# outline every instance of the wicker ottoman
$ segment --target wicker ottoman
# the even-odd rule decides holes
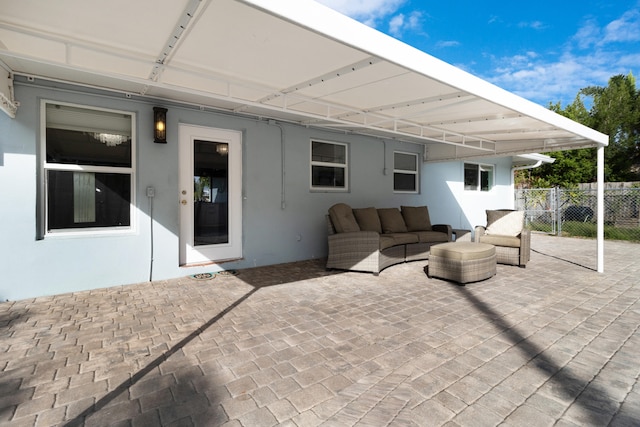
[[[462,284],[472,282],[483,280],[491,277],[496,274],[496,256],[495,247],[489,244],[466,242],[451,242],[435,245],[431,247],[428,265],[428,277],[435,277],[454,281]]]

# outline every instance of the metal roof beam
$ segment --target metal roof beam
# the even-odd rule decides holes
[[[501,114],[498,116],[485,116],[463,117],[457,118],[453,120],[441,121],[438,122],[439,125],[443,125],[465,123],[489,122],[492,121],[503,120],[521,118],[524,116],[518,113],[512,113],[510,114]]]
[[[495,129],[484,131],[474,131],[474,135],[478,136],[483,135],[495,135],[524,134],[538,134],[542,132],[551,132],[558,131],[558,129],[553,127],[548,128],[534,129],[523,128],[511,129],[501,129],[499,130]]]
[[[413,106],[431,104],[435,102],[440,102],[452,99],[458,99],[472,96],[470,95],[463,92],[456,92],[454,93],[413,100],[408,102],[404,102],[385,105],[363,110],[368,113],[377,113],[404,108],[415,107]],[[438,108],[438,106],[435,106],[426,111],[431,111]],[[338,118],[344,118],[348,117],[348,114],[344,114]],[[403,118],[407,118],[409,116],[402,116]],[[472,101],[475,99],[471,99],[468,101]],[[458,105],[455,102],[453,105]],[[452,104],[447,104],[447,106],[452,105]],[[412,113],[411,117],[415,116]],[[393,120],[391,117],[389,120]]]
[[[365,59],[338,69],[313,78],[306,81],[300,82],[287,88],[280,90],[261,99],[257,102],[268,102],[285,94],[287,94],[320,84],[324,83],[330,80],[335,79],[381,62],[380,58],[370,57]]]
[[[164,46],[155,61],[155,64],[149,76],[149,80],[156,81],[159,75],[162,71],[164,65],[173,53],[179,42],[184,32],[188,30],[196,13],[196,12],[200,5],[202,0],[190,0],[179,19],[172,33],[168,38]]]
[[[455,99],[467,98],[473,96],[468,93],[459,91],[447,94],[439,95],[413,100],[391,104],[379,106],[372,108],[368,109],[368,111],[377,112],[411,107],[419,105],[431,104],[435,102],[440,102]]]

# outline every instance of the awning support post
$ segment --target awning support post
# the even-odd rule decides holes
[[[605,145],[599,145],[597,149],[597,272],[602,273],[604,272],[604,153]]]

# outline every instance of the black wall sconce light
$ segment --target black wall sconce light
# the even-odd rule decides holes
[[[160,107],[153,107],[154,115],[154,143],[167,143],[166,134],[166,117],[167,109]]]

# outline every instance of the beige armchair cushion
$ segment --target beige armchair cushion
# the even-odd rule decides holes
[[[372,207],[367,208],[361,208],[353,209],[353,213],[359,226],[361,231],[374,231],[378,233],[382,233],[382,228],[380,220],[376,208]]]
[[[401,212],[408,231],[431,231],[432,227],[427,206],[412,207],[410,206],[401,206]]]
[[[513,236],[517,236],[522,232],[524,221],[524,211],[493,210],[486,210],[487,220],[486,234],[490,235]]]
[[[484,235],[479,238],[480,243],[484,243],[491,244],[495,246],[499,246],[517,248],[521,247],[521,242],[519,237],[510,236],[504,235]]]
[[[402,216],[400,210],[396,208],[381,208],[377,209],[381,224],[383,233],[398,233],[407,232],[407,228]]]
[[[343,203],[338,204],[334,205],[329,209],[329,216],[337,233],[355,232],[361,230],[354,215],[351,207]]]

